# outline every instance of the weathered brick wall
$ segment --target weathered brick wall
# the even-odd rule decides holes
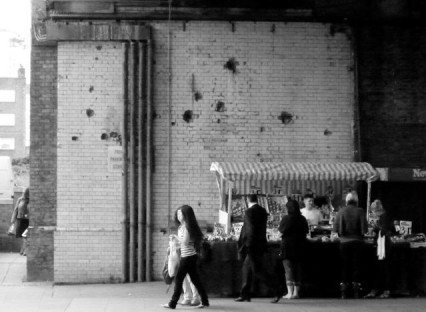
[[[171,105],[172,121],[168,120],[168,24],[164,22],[152,23],[154,48],[153,99],[155,113],[154,128],[155,165],[153,179],[153,264],[154,278],[159,278],[168,236],[162,232],[167,226],[167,220],[180,204],[188,204],[194,207],[199,220],[212,225],[218,219],[218,194],[215,178],[209,171],[211,161],[353,161],[353,109],[354,96],[353,63],[349,30],[335,33],[330,31],[330,25],[294,23],[236,23],[233,31],[231,24],[226,22],[197,22],[171,23],[171,64],[172,68]],[[109,173],[107,169],[107,146],[115,146],[117,142],[101,140],[102,133],[120,132],[122,97],[122,52],[120,43],[105,42],[60,43],[58,49],[58,88],[57,229],[54,236],[55,248],[55,282],[99,282],[119,279],[121,271],[121,174]],[[171,183],[170,211],[168,203],[168,131],[171,135]],[[293,123],[285,124],[278,118],[284,110],[295,116]],[[193,118],[189,122],[183,121],[183,113],[188,110],[193,111]],[[235,73],[223,66],[233,58],[236,66]],[[88,116],[88,109],[92,110],[93,116]]]
[[[218,206],[218,191],[214,176],[208,171],[212,161],[352,161],[354,152],[352,131],[353,119],[354,85],[352,67],[353,63],[350,38],[350,32],[330,33],[330,25],[297,23],[235,23],[234,32],[231,24],[226,22],[171,23],[171,58],[172,70],[171,105],[172,116],[171,135],[171,216],[178,205],[188,204],[195,208],[198,219],[211,224],[217,220]],[[154,89],[154,103],[157,116],[155,123],[155,158],[153,222],[153,264],[155,277],[159,278],[168,235],[159,231],[167,226],[168,210],[167,179],[168,157],[168,91],[167,87],[168,75],[168,23],[154,23],[152,28],[155,46]],[[284,110],[296,116],[294,123],[285,125],[277,118]],[[233,57],[237,63],[236,74],[224,68],[224,64]],[[193,110],[193,120],[188,122],[183,121],[183,113],[188,110]],[[224,111],[215,111],[219,101],[224,104]],[[197,101],[193,96],[197,91],[203,97]]]
[[[426,156],[426,55],[426,28],[422,26],[412,26],[408,25],[396,26],[388,26],[374,25],[374,27],[363,27],[358,30],[359,88],[361,126],[362,158],[377,167],[424,167]]]
[[[120,144],[113,140],[102,140],[102,133],[121,132],[122,82],[122,54],[121,43],[101,42],[79,42],[77,43],[59,43],[58,48],[58,149],[57,228],[54,239],[55,247],[55,282],[97,282],[114,281],[121,278],[121,202],[121,172],[108,172],[108,147]]]
[[[30,224],[33,228],[29,232],[27,258],[27,277],[29,281],[38,280],[53,280],[54,276],[53,271],[54,256],[53,231],[56,224],[56,196],[57,124],[57,50],[55,46],[39,46],[33,45],[31,53],[31,89],[30,93],[31,99],[31,118],[30,129],[31,133],[30,150],[30,194],[31,198],[30,209]]]

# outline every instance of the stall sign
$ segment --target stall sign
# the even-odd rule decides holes
[[[404,235],[408,235],[411,234],[412,230],[412,221],[405,221],[401,220],[400,223],[400,234]]]
[[[243,226],[243,222],[237,222],[232,224],[232,228],[234,233],[234,236],[238,239],[241,233],[242,228]]]
[[[426,181],[426,168],[389,168],[388,175],[389,182],[390,181]]]
[[[216,223],[214,224],[213,235],[216,236],[224,236],[226,234],[225,225],[220,223]]]

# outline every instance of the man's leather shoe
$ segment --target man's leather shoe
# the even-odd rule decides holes
[[[237,302],[242,302],[246,301],[249,302],[252,300],[250,298],[240,297],[237,298],[233,300]]]
[[[271,300],[271,303],[278,303],[281,297],[279,296],[275,297]]]

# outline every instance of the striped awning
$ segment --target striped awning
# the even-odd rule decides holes
[[[286,163],[276,162],[212,162],[210,171],[217,173],[222,179],[233,182],[246,180],[253,181],[312,181],[355,181],[362,180],[370,182],[378,179],[378,174],[374,168],[369,164],[364,162],[327,163],[307,162],[290,162]]]

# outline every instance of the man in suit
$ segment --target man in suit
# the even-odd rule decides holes
[[[257,203],[257,194],[252,194],[248,196],[248,204],[249,208],[245,211],[244,221],[238,243],[239,251],[240,255],[243,260],[242,271],[242,286],[240,296],[234,300],[238,302],[251,301],[251,291],[253,288],[256,277],[260,277],[262,266],[262,258],[267,246],[266,234],[267,218],[267,211]]]

